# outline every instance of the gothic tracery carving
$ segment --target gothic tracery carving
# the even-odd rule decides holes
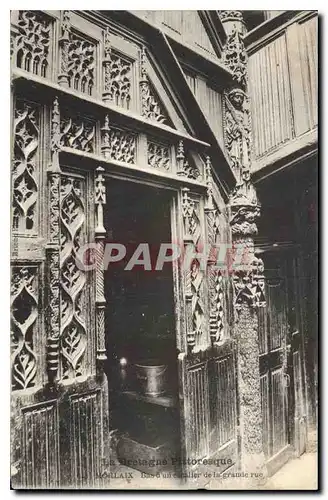
[[[83,199],[84,182],[80,179],[64,176],[61,180],[61,239],[60,268],[61,298],[60,302],[61,314],[61,324],[60,347],[62,366],[62,378],[73,378],[82,374],[82,360],[86,347],[87,338],[85,320],[85,272],[78,268],[76,259],[78,251],[83,241],[85,221],[85,209]]]
[[[13,177],[13,229],[17,231],[30,232],[37,229],[37,211],[38,181],[37,177],[38,171],[39,122],[39,110],[35,105],[17,100],[15,112],[14,129],[14,154]]]
[[[102,142],[101,145],[102,154],[107,158],[132,164],[136,162],[136,137],[133,133],[109,126],[109,119],[106,115],[104,125],[101,129]]]
[[[52,23],[48,17],[35,11],[20,11],[18,21],[18,33],[15,39],[16,51],[16,66],[39,76],[45,77],[48,75],[48,71],[50,64],[50,46]]]
[[[166,145],[155,142],[148,141],[147,146],[147,158],[149,166],[157,168],[168,171],[170,170],[170,148]]]
[[[65,117],[61,117],[61,145],[86,152],[94,153],[95,149],[95,124],[90,120],[80,117],[73,117],[75,118]]]
[[[35,385],[37,372],[37,363],[34,351],[33,339],[35,326],[38,314],[37,283],[37,272],[35,267],[29,266],[24,267],[14,267],[12,271],[11,300],[12,343],[12,386],[14,390],[26,389]]]
[[[95,87],[95,69],[96,47],[94,43],[75,34],[70,28],[68,16],[64,17],[62,24],[61,51],[61,71],[59,77],[59,83],[81,92],[92,95]]]

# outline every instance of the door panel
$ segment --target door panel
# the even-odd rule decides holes
[[[268,255],[265,262],[266,268],[266,308],[259,312],[260,373],[261,377],[261,392],[263,427],[263,445],[269,473],[273,473],[290,457],[290,438],[288,424],[288,397],[290,376],[288,372],[287,348],[288,340],[288,331],[286,307],[286,285],[283,271],[279,260]]]

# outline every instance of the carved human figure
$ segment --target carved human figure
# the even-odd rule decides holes
[[[226,144],[232,164],[232,167],[238,171],[249,168],[249,136],[250,132],[249,121],[249,116],[247,98],[246,94],[240,88],[234,88],[226,95]]]

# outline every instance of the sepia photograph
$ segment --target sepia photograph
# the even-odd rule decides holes
[[[318,490],[318,268],[319,264],[318,65],[318,10],[10,10],[10,319],[10,490],[241,490]]]

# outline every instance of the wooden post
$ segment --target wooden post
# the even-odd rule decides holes
[[[96,261],[97,265],[96,274],[96,321],[97,343],[97,360],[102,363],[107,360],[105,341],[105,308],[106,302],[104,294],[104,271],[103,267],[104,247],[104,241],[106,233],[103,222],[103,206],[106,202],[106,189],[103,174],[104,169],[100,166],[96,169],[95,186],[96,223],[95,235],[97,251],[96,249]]]

